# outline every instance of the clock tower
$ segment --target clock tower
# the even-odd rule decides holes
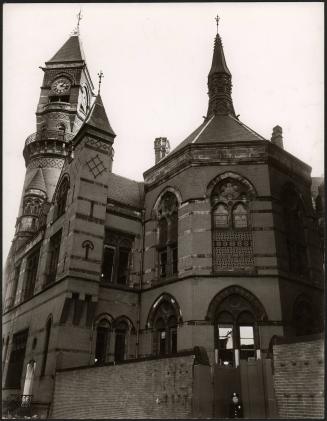
[[[95,97],[93,84],[90,77],[78,31],[76,30],[54,56],[41,67],[44,73],[39,102],[36,113],[36,132],[30,135],[26,140],[23,153],[26,166],[26,173],[19,213],[17,220],[15,240],[18,246],[32,236],[40,227],[40,222],[45,219],[39,216],[47,210],[47,203],[51,202],[65,159],[72,151],[72,140],[85,120]],[[38,205],[37,210],[34,206],[31,213],[31,194],[33,199]]]

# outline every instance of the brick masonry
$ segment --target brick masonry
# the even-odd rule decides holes
[[[324,418],[324,343],[323,339],[313,340],[314,341],[290,343],[275,345],[273,349],[274,359],[274,384],[279,417],[283,419],[286,418]]]
[[[187,418],[194,417],[194,388],[193,373],[198,373],[197,368],[201,367],[205,369],[210,367],[193,366],[194,355],[186,355],[177,357],[157,359],[127,363],[123,364],[72,370],[57,372],[52,414],[51,418],[63,418],[67,419],[88,418],[106,419],[111,418],[156,418],[160,419],[167,418]],[[210,378],[210,369],[207,377]]]

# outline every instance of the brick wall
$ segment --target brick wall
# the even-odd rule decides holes
[[[118,365],[110,365],[99,367],[91,367],[57,372],[52,413],[51,418],[96,418],[100,419],[117,418],[188,418],[192,417],[193,374],[198,366],[193,367],[194,355],[185,355],[169,358],[164,358],[125,363]],[[210,389],[210,380],[207,385]]]
[[[276,396],[279,418],[324,418],[324,344],[323,339],[316,339],[305,341],[302,342],[278,344],[273,346],[274,362],[274,384]]]

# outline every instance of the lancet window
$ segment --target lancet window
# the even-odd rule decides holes
[[[107,230],[103,254],[101,276],[101,282],[112,283],[123,285],[128,285],[132,263],[132,253],[133,237],[121,232]]]
[[[178,201],[174,193],[168,191],[163,196],[160,202],[157,213],[158,219],[158,247],[157,245],[158,254],[159,278],[165,278],[177,275],[178,271]]]
[[[67,178],[68,177],[65,177],[60,186],[58,190],[57,196],[56,209],[56,217],[58,218],[65,213],[66,207],[67,198],[69,189],[69,182]]]
[[[304,209],[298,193],[291,187],[289,187],[284,190],[282,197],[282,201],[284,206],[284,223],[288,256],[288,271],[299,276],[304,276],[307,274],[308,266],[304,219]]]
[[[109,348],[110,335],[111,331],[111,326],[109,322],[106,318],[102,318],[97,324],[96,329],[96,337],[95,360],[95,364],[98,365],[104,364],[107,360],[107,356]]]
[[[153,336],[153,353],[157,355],[163,355],[177,352],[177,327],[181,318],[178,305],[175,299],[169,295],[162,295],[153,305],[149,315],[148,326],[152,328]]]

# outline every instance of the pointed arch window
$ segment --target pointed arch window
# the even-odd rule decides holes
[[[35,285],[37,277],[38,265],[39,261],[40,249],[39,247],[35,249],[28,255],[27,259],[25,275],[24,289],[23,300],[26,300],[32,297],[34,293]]]
[[[60,186],[58,190],[57,196],[56,211],[56,217],[58,218],[65,213],[66,207],[67,198],[69,189],[69,182],[67,178],[68,177],[65,177]]]
[[[95,360],[95,364],[98,365],[104,364],[107,360],[107,356],[109,345],[110,333],[111,327],[109,321],[106,319],[101,319],[97,325],[96,328],[96,337]]]
[[[112,283],[128,286],[130,279],[130,270],[133,264],[132,253],[132,249],[134,237],[125,233],[117,231],[106,230],[105,241],[102,260],[101,277],[101,282]]]
[[[284,206],[284,221],[288,258],[288,270],[295,275],[300,276],[305,276],[308,272],[308,265],[307,250],[304,220],[304,211],[302,203],[298,194],[292,186],[288,186],[283,192],[282,199]]]
[[[177,318],[178,316],[174,307],[168,299],[164,300],[158,305],[153,322],[153,350],[154,354],[161,355],[173,353],[177,353]]]
[[[13,335],[12,345],[8,367],[6,379],[6,385],[5,387],[9,388],[20,389],[21,385],[21,378],[23,370],[26,348],[27,341],[28,337],[28,329],[23,331],[18,332]]]
[[[65,138],[65,136],[66,128],[64,124],[59,124],[58,129],[58,139],[63,141]]]
[[[211,194],[212,214],[212,236],[213,258],[213,272],[232,271],[254,271],[254,261],[252,245],[252,234],[250,222],[250,203],[254,196],[254,190],[248,181],[243,180],[241,176],[228,174],[214,186]]]
[[[225,227],[223,228],[228,228],[229,224],[229,214],[228,209],[226,205],[220,203],[217,206],[214,210],[213,214],[214,222],[214,227],[216,228],[220,228]]]
[[[239,365],[240,360],[244,360],[260,358],[260,348],[259,333],[257,323],[260,320],[266,319],[265,311],[257,299],[248,292],[242,290],[236,291],[236,287],[230,287],[230,291],[224,290],[215,297],[209,307],[210,311],[214,326],[215,356],[215,360],[217,364],[228,367],[234,367]]]
[[[233,224],[234,228],[247,228],[248,224],[248,212],[244,204],[240,203],[239,203],[234,206],[234,207],[232,211],[233,219]]]
[[[178,201],[174,193],[168,191],[163,195],[158,208],[158,246],[157,244],[158,255],[159,277],[163,279],[177,275],[178,271]]]
[[[126,321],[120,321],[117,325],[115,329],[115,349],[114,353],[116,362],[124,361],[126,359],[127,349],[127,337],[129,329],[129,327]]]

